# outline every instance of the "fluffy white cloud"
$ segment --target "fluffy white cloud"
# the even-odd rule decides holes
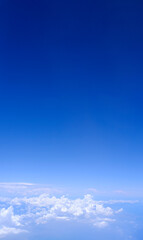
[[[116,220],[116,215],[123,211],[123,208],[118,209],[111,204],[121,203],[133,203],[133,201],[125,201],[121,200],[115,201],[116,200],[104,201],[95,201],[89,193],[82,198],[77,198],[73,199],[64,195],[57,197],[57,195],[45,192],[44,194],[38,194],[37,185],[34,192],[34,185],[22,183],[20,184],[9,184],[9,188],[6,184],[2,184],[2,188],[14,189],[14,185],[16,186],[16,190],[24,191],[28,189],[28,194],[21,194],[16,197],[5,197],[1,195],[0,202],[0,238],[9,234],[18,234],[24,232],[32,226],[39,224],[44,224],[48,223],[52,219],[63,221],[83,221],[91,224],[98,228],[106,227],[110,224],[114,224]],[[41,190],[44,191],[45,187]],[[31,192],[29,196],[30,190]]]
[[[85,195],[83,198],[71,199],[67,197],[63,196],[59,197],[59,198],[55,196],[50,196],[47,194],[42,194],[42,195],[35,197],[33,197],[15,198],[11,200],[11,205],[16,206],[23,206],[28,209],[27,210],[28,213],[23,214],[21,217],[21,221],[24,221],[24,218],[27,218],[34,222],[38,224],[42,224],[47,222],[51,219],[72,220],[80,220],[80,221],[84,220],[92,222],[96,227],[100,226],[100,221],[102,225],[107,226],[110,218],[112,223],[113,221],[113,216],[118,213],[119,209],[118,211],[114,211],[110,206],[106,207],[101,203],[94,200],[91,195]],[[107,224],[102,224],[103,222],[103,217],[104,219],[104,223],[106,223]]]
[[[20,228],[18,227],[21,226],[20,219],[21,217],[19,215],[15,215],[14,212],[13,206],[9,206],[11,207],[5,208],[0,209],[0,238],[2,238],[6,236],[6,235],[13,234],[18,234],[20,233],[25,232],[27,231]]]
[[[7,209],[3,208],[0,210],[0,225],[5,224],[7,224],[9,226],[19,226],[21,225],[19,221],[20,217],[18,215],[14,215],[13,208],[12,206],[8,207]]]

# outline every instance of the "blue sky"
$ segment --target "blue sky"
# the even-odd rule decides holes
[[[142,173],[143,164],[142,160],[143,152],[142,142],[143,130],[143,119],[142,106],[143,98],[142,89],[143,85],[142,81],[143,75],[142,66],[143,44],[143,34],[142,30],[143,20],[142,10],[143,4],[137,1],[104,1],[83,1],[79,0],[65,1],[50,0],[32,1],[8,1],[0,1],[0,141],[0,182],[9,184],[22,183],[31,183],[56,189],[62,189],[63,194],[69,193],[75,198],[90,194],[99,200],[112,199],[128,199],[141,200],[143,196],[142,189],[143,182]],[[6,194],[2,187],[2,194]]]

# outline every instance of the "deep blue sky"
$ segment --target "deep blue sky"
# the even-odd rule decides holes
[[[143,135],[143,113],[142,108],[143,96],[142,91],[143,85],[142,81],[143,77],[143,27],[143,5],[137,1],[104,1],[78,1],[47,0],[35,1],[26,0],[14,1],[0,1],[0,147],[0,182],[34,182],[58,185],[67,187],[82,188],[94,187],[98,189],[118,189],[140,191],[142,187],[142,171],[143,165],[142,161],[143,151],[142,143]]]

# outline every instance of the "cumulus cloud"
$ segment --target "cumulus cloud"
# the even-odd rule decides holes
[[[121,210],[114,211],[111,207],[107,206],[106,207],[101,203],[97,201],[94,200],[91,195],[87,194],[82,198],[71,199],[67,197],[63,196],[59,197],[54,196],[50,196],[47,194],[43,194],[36,197],[32,197],[16,198],[12,199],[10,203],[13,207],[19,206],[23,206],[26,210],[25,209],[25,214],[22,214],[20,218],[23,223],[25,218],[37,224],[42,224],[46,223],[51,219],[56,219],[69,221],[70,220],[86,221],[91,222],[94,226],[99,227],[107,226],[109,222],[114,222],[114,215],[116,215]]]
[[[0,238],[2,238],[6,236],[6,235],[13,234],[18,234],[24,232],[28,232],[25,230],[18,227],[22,226],[20,222],[20,217],[19,215],[15,215],[14,212],[13,206],[9,206],[11,207],[5,208],[0,209]]]
[[[114,216],[117,212],[110,207],[106,207],[102,204],[94,200],[90,194],[86,195],[82,198],[71,199],[67,197],[63,196],[59,197],[54,196],[50,196],[47,194],[42,194],[35,197],[23,197],[19,198],[17,197],[10,200],[5,203],[9,205],[7,208],[0,208],[0,226],[5,226],[1,228],[1,232],[6,232],[6,227],[9,233],[9,231],[14,233],[23,231],[19,227],[28,225],[26,223],[42,224],[47,223],[51,219],[67,221],[71,220],[86,221],[91,222],[94,226],[99,227],[107,226],[109,222],[114,222]],[[17,214],[13,213],[16,208]]]
[[[27,227],[29,229],[30,226],[48,223],[51,219],[61,221],[75,221],[86,222],[91,224],[97,228],[105,228],[110,224],[114,224],[116,221],[116,216],[122,212],[124,208],[117,208],[113,206],[113,204],[120,203],[133,203],[137,201],[112,200],[108,201],[97,201],[89,194],[87,194],[81,198],[73,198],[65,196],[66,195],[57,196],[57,194],[45,193],[40,194],[37,190],[37,185],[34,192],[34,184],[29,184],[22,183],[18,184],[10,184],[13,186],[7,189],[14,189],[13,185],[15,185],[17,190],[22,187],[20,191],[30,189],[32,192],[25,195],[22,194],[15,197],[0,197],[0,238],[9,234],[19,234],[27,231]],[[3,184],[4,189],[8,187],[7,184]],[[44,191],[45,187],[41,190]]]
[[[14,215],[13,208],[12,206],[8,207],[7,209],[3,208],[0,210],[0,225],[3,224],[8,224],[10,226],[17,226],[21,225],[19,221],[19,217],[18,215]]]

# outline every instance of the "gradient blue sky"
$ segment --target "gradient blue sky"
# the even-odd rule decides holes
[[[120,190],[132,192],[135,196],[141,194],[142,187],[143,151],[142,141],[143,135],[143,117],[142,104],[143,100],[142,87],[143,72],[142,68],[143,62],[142,58],[143,54],[143,23],[142,4],[137,1],[104,1],[83,1],[77,0],[68,1],[48,0],[34,1],[27,0],[15,1],[0,1],[0,146],[0,182],[28,182],[46,184],[76,189],[83,189],[94,187],[100,190]]]
[[[142,109],[143,97],[143,4],[136,0],[101,0],[97,1],[65,0],[0,0],[0,238],[7,240],[36,240],[40,239],[65,240],[95,240],[143,240],[143,179],[142,175],[143,163],[143,113]]]

